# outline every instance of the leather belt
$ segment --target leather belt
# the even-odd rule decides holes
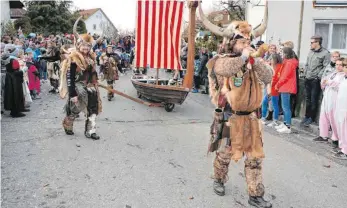
[[[234,114],[244,116],[245,115],[249,115],[254,112],[256,111],[246,112],[248,111],[237,111],[231,110],[231,113]]]

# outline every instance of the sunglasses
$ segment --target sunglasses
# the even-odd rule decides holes
[[[311,42],[311,44],[317,43],[317,41],[313,41],[315,42]]]

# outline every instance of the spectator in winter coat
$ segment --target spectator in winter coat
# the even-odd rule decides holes
[[[295,57],[295,53],[294,53],[293,49],[292,49],[288,47],[284,47],[283,50],[284,59],[283,63],[283,67],[281,72],[280,77],[276,85],[275,84],[275,89],[276,91],[277,89],[280,94],[281,98],[281,102],[284,115],[284,123],[276,127],[277,131],[281,133],[291,133],[291,121],[292,115],[291,108],[290,104],[291,104],[290,100],[291,94],[295,94],[297,93],[296,76],[296,72],[298,65],[298,61]]]
[[[29,48],[27,50],[30,48],[32,50],[33,54],[33,61],[35,64],[38,60],[38,58],[41,54],[41,53],[40,49],[36,47],[36,44],[32,43],[29,45]]]
[[[195,55],[194,66],[194,89],[193,87],[192,93],[197,93],[199,92],[200,84],[200,76],[199,72],[201,63],[199,55]]]
[[[308,55],[304,73],[305,79],[306,103],[306,109],[305,118],[301,121],[305,126],[309,126],[315,120],[317,112],[318,106],[318,100],[321,89],[320,84],[323,73],[326,67],[330,62],[330,55],[329,51],[322,47],[322,37],[318,36],[313,36],[311,39],[311,50]]]
[[[202,49],[201,53],[200,62],[199,73],[204,87],[201,93],[206,94],[207,94],[209,90],[208,89],[209,84],[208,83],[208,70],[206,66],[207,63],[209,59],[209,57],[207,49],[203,48]]]
[[[322,77],[321,81],[322,80],[328,76],[332,73],[335,72],[336,69],[335,64],[336,66],[336,62],[340,57],[340,53],[338,51],[332,52],[331,55],[330,64],[329,64],[325,67]]]
[[[187,62],[188,50],[188,46],[184,46],[181,50],[181,60],[182,68],[185,69],[187,68]]]
[[[29,82],[28,87],[30,91],[30,95],[31,95],[33,100],[40,99],[42,99],[39,97],[40,89],[40,73],[34,64],[34,55],[33,51],[29,51],[31,52],[28,52],[28,55],[26,59],[26,65],[28,69],[27,73],[28,75]]]
[[[4,61],[6,68],[6,74],[4,90],[4,109],[7,110],[11,111],[10,115],[13,117],[22,117],[26,115],[21,112],[27,112],[31,110],[25,109],[25,101],[23,91],[23,73],[20,69],[19,61],[7,55],[7,57],[3,56]]]
[[[270,85],[270,90],[267,90],[267,95],[264,99],[262,105],[262,117],[264,121],[267,113],[267,106],[269,102],[269,98],[271,98],[271,101],[273,109],[273,122],[267,125],[270,127],[275,127],[281,124],[279,122],[278,120],[279,116],[279,96],[280,96],[279,92],[275,88],[280,77],[283,66],[282,61],[282,59],[280,55],[276,53],[272,55],[271,64],[273,68],[274,72],[271,84]]]
[[[277,53],[277,48],[275,44],[270,44],[269,46],[269,50],[264,56],[264,61],[271,65],[272,63],[271,58],[272,60],[272,55]]]

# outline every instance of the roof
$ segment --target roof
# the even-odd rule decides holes
[[[79,12],[82,17],[83,15],[83,19],[86,20],[95,13],[100,10],[106,18],[111,25],[112,25],[114,29],[118,32],[117,28],[115,27],[113,23],[103,11],[101,8],[95,8],[91,9],[85,10],[80,10]]]
[[[87,19],[99,10],[102,10],[99,8],[93,8],[95,9],[81,10],[79,12],[82,17],[83,15],[83,19]]]
[[[24,6],[24,4],[20,1],[9,1],[9,4],[11,9],[18,8],[23,8]]]
[[[26,12],[27,11],[23,9],[13,8],[15,9],[10,9],[10,18],[12,19],[19,18],[23,17]]]

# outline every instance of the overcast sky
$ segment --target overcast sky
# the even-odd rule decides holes
[[[137,0],[112,0],[114,1],[108,0],[73,0],[74,4],[79,8],[82,9],[101,8],[117,28],[130,29],[135,29],[136,8],[136,4]],[[202,0],[203,10],[204,8],[205,13],[212,11],[215,6],[221,0]],[[255,5],[263,1],[264,0],[248,0]],[[300,0],[267,0],[270,1],[302,1]],[[186,8],[185,11],[185,20],[188,21],[188,13]],[[336,2],[346,2],[346,0],[333,0]],[[306,1],[313,1],[311,0],[303,0]],[[331,0],[324,0],[327,1],[333,1]],[[185,2],[188,0],[184,0]]]
[[[73,0],[75,6],[80,9],[84,9],[101,8],[117,28],[130,29],[135,29],[136,9],[136,4],[137,0],[116,0],[112,1],[108,0]],[[213,8],[213,0],[204,0],[202,5],[206,13]],[[185,13],[185,20],[188,20],[188,13],[186,8]]]

